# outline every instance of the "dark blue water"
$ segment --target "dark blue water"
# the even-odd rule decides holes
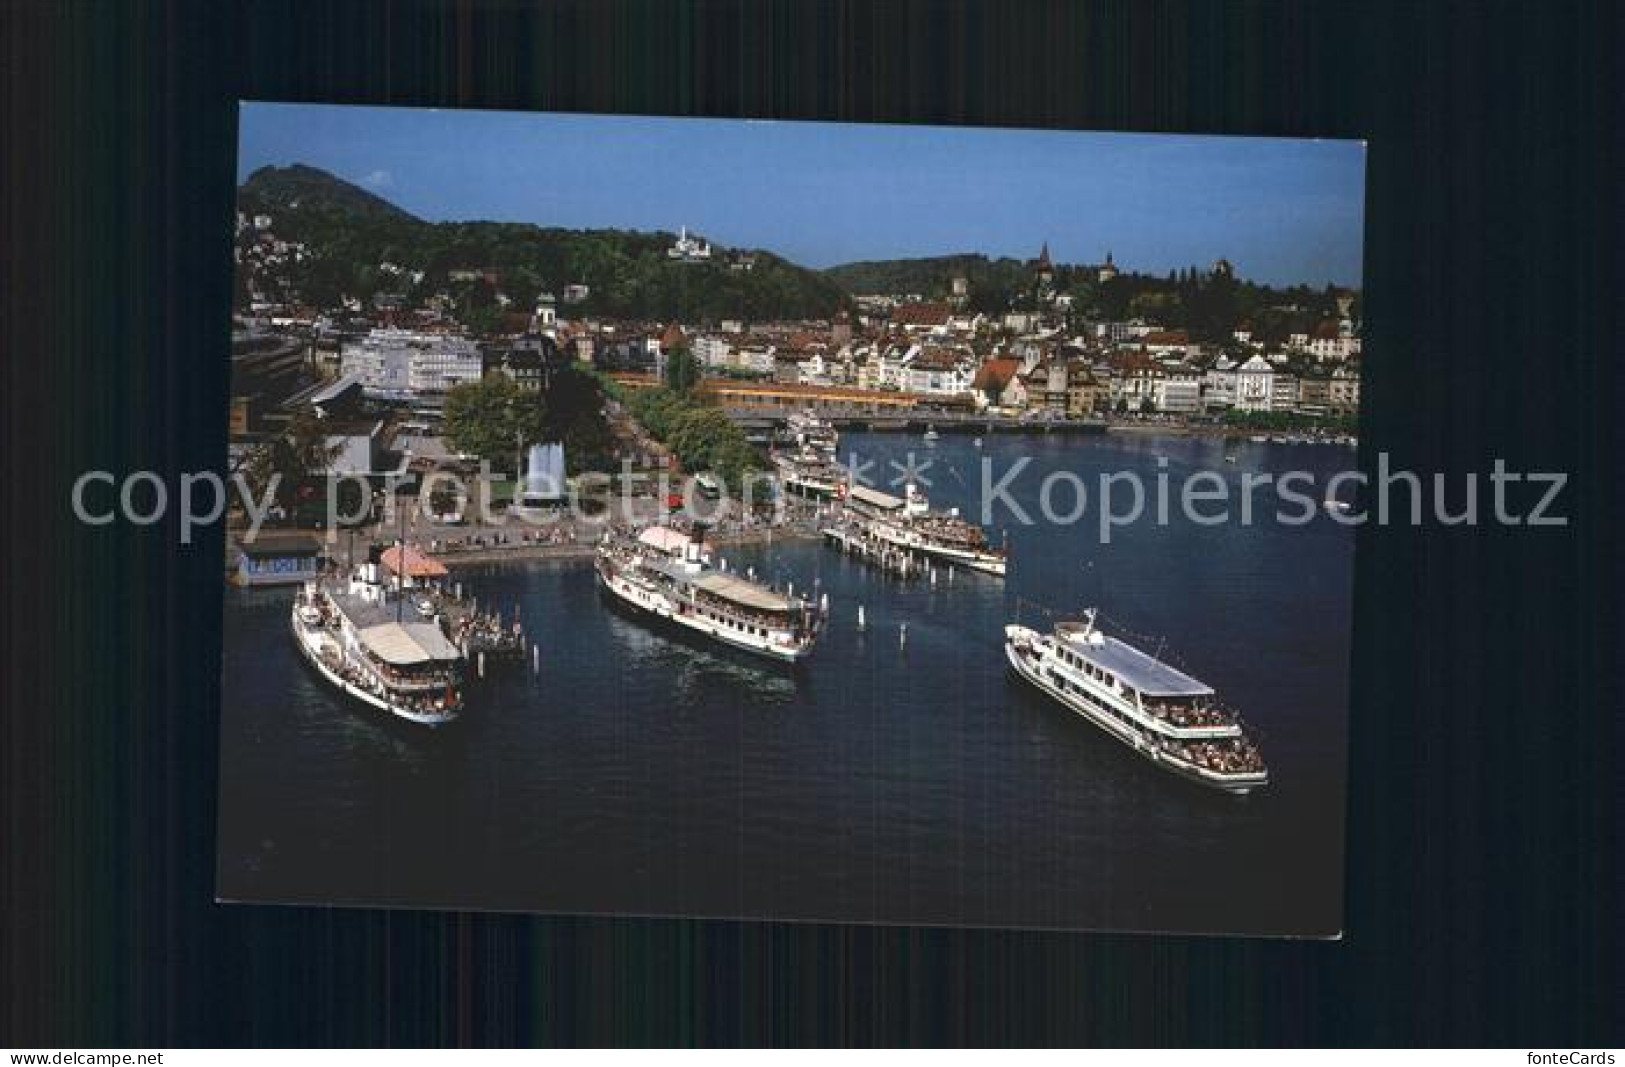
[[[933,584],[884,577],[811,542],[722,551],[733,563],[830,593],[834,622],[815,655],[798,673],[701,649],[611,609],[584,563],[514,565],[462,574],[486,605],[517,605],[544,649],[540,675],[518,669],[486,679],[460,725],[434,734],[383,719],[333,697],[303,666],[285,633],[287,591],[226,594],[220,896],[237,900],[895,922],[1317,934],[1339,930],[1352,533],[1320,513],[1309,525],[1197,525],[1177,518],[1160,527],[1151,513],[1101,545],[1093,507],[1078,526],[1020,526],[1004,511],[1013,561],[1007,581],[961,573]],[[1036,606],[1072,613],[1090,603],[1240,706],[1258,734],[1273,776],[1268,790],[1243,799],[1206,791],[1159,771],[1008,675],[999,642],[1006,621],[1044,622]],[[1322,478],[1351,464],[1352,452],[1327,446],[1254,445],[1169,437],[992,437],[980,451],[966,438],[946,437],[934,451],[902,435],[849,435],[842,447],[882,461],[910,450],[930,458],[933,503],[976,511],[982,456],[1001,474],[1022,455],[1034,460],[1012,494],[1035,514],[1042,473],[1071,469],[1094,491],[1099,472],[1127,469],[1174,479],[1204,467],[1236,484],[1244,473],[1305,469]],[[1274,496],[1259,491],[1260,515],[1274,513]],[[855,628],[858,604],[867,607],[868,631]]]

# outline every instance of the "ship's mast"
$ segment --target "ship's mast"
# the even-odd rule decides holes
[[[405,517],[404,509],[400,509],[398,513],[398,542],[397,549],[398,553],[397,584],[397,624],[403,620],[404,601],[404,573],[406,566]],[[396,494],[397,507],[399,508],[399,494]]]

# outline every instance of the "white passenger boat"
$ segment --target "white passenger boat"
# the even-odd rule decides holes
[[[813,409],[807,408],[790,414],[786,421],[786,434],[797,450],[805,450],[820,454],[832,460],[838,451],[839,436],[833,424],[819,416]]]
[[[434,621],[407,620],[399,600],[391,600],[386,583],[380,580],[377,564],[363,564],[342,587],[308,581],[295,596],[290,615],[290,627],[297,648],[323,680],[340,693],[367,706],[419,725],[438,726],[456,720],[463,707],[463,657]]]
[[[597,549],[596,566],[601,588],[629,607],[691,634],[749,653],[788,663],[795,663],[810,654],[827,620],[827,606],[777,591],[737,573],[725,571],[715,565],[700,526],[691,535],[667,526],[652,526],[633,537],[607,535]]]
[[[1212,688],[1122,641],[1104,634],[1096,626],[1092,608],[1080,622],[1060,622],[1049,635],[1014,623],[1005,627],[1005,651],[1011,667],[1024,679],[1157,766],[1198,784],[1243,795],[1268,783],[1268,773],[1258,748],[1247,736],[1237,714],[1220,704]]]
[[[774,453],[772,461],[781,486],[786,492],[816,499],[832,499],[841,494],[845,475],[838,465],[821,452],[804,448],[792,453]]]
[[[941,512],[932,511],[928,500],[913,482],[908,482],[903,498],[855,484],[847,488],[845,497],[847,517],[862,535],[906,552],[1002,577],[1008,568],[1005,549],[992,547],[981,527],[958,516],[957,511]]]

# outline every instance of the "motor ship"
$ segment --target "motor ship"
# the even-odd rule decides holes
[[[811,653],[827,619],[827,605],[779,592],[744,575],[728,571],[716,564],[704,537],[704,527],[697,524],[690,534],[668,526],[650,526],[633,537],[610,533],[600,542],[595,559],[601,588],[637,612],[667,622],[687,632],[740,651],[786,663],[796,663]]]
[[[858,527],[863,535],[910,553],[1001,577],[1007,572],[1007,555],[1004,549],[991,546],[982,527],[959,517],[957,509],[946,512],[933,511],[925,496],[911,480],[905,486],[905,495],[901,497],[858,485],[848,486],[845,496],[847,519]]]
[[[816,499],[833,499],[842,495],[844,487],[844,474],[840,467],[825,454],[812,449],[802,448],[792,453],[773,453],[772,460],[780,485],[785,491]]]
[[[418,619],[405,613],[405,590],[390,591],[376,563],[358,565],[342,587],[320,581],[306,582],[295,596],[289,618],[296,646],[320,677],[339,692],[371,708],[419,725],[440,726],[457,719],[463,707],[463,653],[446,638],[437,622]]]
[[[839,435],[832,423],[820,416],[809,407],[789,414],[786,423],[786,433],[790,441],[799,449],[821,454],[828,459],[833,459],[839,448]]]
[[[1005,627],[1005,651],[1011,667],[1024,679],[1156,765],[1196,784],[1243,795],[1268,784],[1268,773],[1258,749],[1248,737],[1237,715],[1221,704],[1212,688],[1117,638],[1106,635],[1095,625],[1096,613],[1092,608],[1078,621],[1059,622],[1049,635],[1015,623]]]

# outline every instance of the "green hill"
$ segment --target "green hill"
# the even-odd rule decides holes
[[[386,225],[423,225],[422,221],[386,200],[317,168],[297,164],[283,168],[268,166],[254,171],[238,190],[238,208],[250,214],[265,213],[301,221],[327,220],[337,223],[346,220]]]
[[[679,262],[666,256],[675,233],[547,228],[531,224],[480,221],[433,223],[422,221],[385,200],[316,168],[298,166],[257,170],[239,189],[239,206],[246,214],[270,213],[277,238],[305,243],[309,254],[303,262],[285,266],[285,283],[310,304],[333,307],[342,293],[367,299],[379,292],[400,292],[416,301],[441,291],[454,296],[460,316],[476,325],[494,315],[497,292],[511,299],[510,308],[529,309],[540,292],[561,293],[565,285],[586,284],[591,295],[569,313],[628,319],[695,322],[733,318],[749,320],[825,318],[852,304],[838,283],[762,250],[718,250],[712,262]],[[452,281],[452,271],[489,271],[497,281]],[[752,251],[752,269],[735,269],[729,251]],[[384,262],[402,268],[399,276],[378,269]],[[414,284],[409,277],[420,270],[424,276]]]
[[[991,259],[984,254],[962,253],[934,257],[856,262],[825,269],[824,276],[854,295],[917,294],[928,300],[943,299],[950,295],[953,279],[961,277],[967,281],[969,289],[969,307],[973,310],[1000,312],[1030,297],[1035,279],[1032,265],[1012,258]]]

